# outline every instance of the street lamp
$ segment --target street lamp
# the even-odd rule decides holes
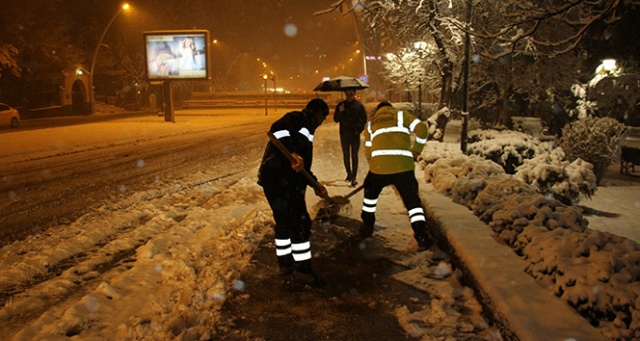
[[[270,77],[266,74],[262,74],[261,77],[264,81],[264,85],[265,101],[265,116],[268,115],[268,106],[267,87],[267,81],[269,78]]]
[[[273,88],[274,94],[273,92],[274,100],[274,111],[277,112],[277,91],[276,80],[276,76],[275,74],[271,74],[270,78],[273,82]]]
[[[414,43],[414,48],[418,51],[420,63],[419,68],[420,66],[420,78],[418,88],[418,98],[419,96],[418,105],[418,117],[422,118],[422,93],[423,77],[424,67],[422,61],[423,60],[425,51],[427,47],[427,43],[423,41],[419,41]]]
[[[91,113],[95,113],[95,104],[94,73],[95,65],[98,53],[101,46],[104,38],[108,30],[118,15],[124,10],[128,10],[131,6],[127,3],[124,3],[119,9],[112,17],[103,31],[94,52],[90,69],[90,77],[91,97],[92,95],[91,102]]]
[[[466,25],[464,45],[464,50],[465,56],[463,68],[463,99],[461,135],[461,151],[466,154],[467,148],[468,122],[469,118],[468,107],[469,72],[470,54],[470,37],[469,33],[471,21],[472,9],[472,0],[466,0]]]

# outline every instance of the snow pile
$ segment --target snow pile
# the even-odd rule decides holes
[[[231,181],[218,181],[187,188],[181,186],[136,193],[126,200],[103,206],[99,211],[86,215],[69,225],[48,230],[46,235],[36,235],[0,249],[0,257],[5,269],[0,276],[0,287],[3,292],[21,291],[0,309],[0,320],[9,321],[20,318],[23,313],[42,314],[12,336],[14,340],[29,340],[79,336],[86,338],[127,340],[143,339],[152,335],[154,339],[165,340],[178,338],[193,339],[210,339],[212,327],[219,319],[219,311],[229,292],[243,289],[243,283],[236,279],[251,257],[256,246],[273,221],[261,191],[252,177]],[[80,299],[72,300],[80,285],[89,289]],[[84,260],[71,267],[65,267],[65,262],[79,258]]]
[[[640,246],[634,241],[605,232],[590,230],[580,208],[566,205],[554,198],[541,194],[533,187],[505,173],[496,164],[478,157],[434,150],[438,145],[428,144],[426,154],[438,154],[438,160],[424,165],[424,178],[440,192],[451,197],[455,201],[468,207],[485,222],[519,255],[529,263],[525,271],[572,306],[608,337],[620,340],[632,340],[640,338]],[[575,174],[585,174],[577,163],[568,174],[571,179],[592,180],[589,176],[584,177]],[[529,171],[536,172],[535,168],[529,167]],[[569,188],[570,184],[557,186]]]
[[[413,298],[419,309],[411,308],[405,305],[396,308],[393,313],[402,328],[413,338],[423,340],[463,340],[470,339],[497,341],[503,340],[498,330],[488,325],[482,316],[483,308],[475,297],[472,289],[460,285],[461,281],[459,271],[454,271],[451,264],[447,261],[427,261],[428,257],[419,253],[397,262],[405,266],[407,270],[394,274],[393,278],[427,294],[430,298],[428,303],[422,304],[418,298]]]

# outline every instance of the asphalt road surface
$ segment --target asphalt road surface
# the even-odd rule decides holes
[[[191,134],[169,136],[140,140],[133,144],[112,144],[75,153],[54,155],[42,158],[29,158],[13,162],[0,163],[0,173],[6,181],[0,181],[0,193],[19,193],[11,201],[3,200],[0,205],[0,246],[45,231],[48,227],[70,222],[106,201],[118,197],[120,189],[125,188],[130,192],[151,187],[156,179],[179,179],[188,174],[204,170],[219,170],[220,176],[225,172],[224,161],[230,154],[239,155],[258,154],[263,150],[266,138],[264,132],[268,130],[269,124],[263,121],[246,121],[232,129],[228,127],[214,127]],[[75,120],[80,120],[80,124],[129,116],[116,115],[110,118],[102,116],[73,117],[27,120],[17,130],[2,130],[14,132],[19,140],[21,131],[71,124]],[[145,167],[130,167],[138,160],[145,160]],[[43,128],[43,135],[48,132]]]

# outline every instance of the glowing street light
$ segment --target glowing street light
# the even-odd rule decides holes
[[[268,106],[267,87],[267,81],[269,78],[270,77],[266,74],[262,74],[261,77],[264,81],[264,85],[265,101],[265,116],[268,115]]]
[[[123,10],[125,11],[130,9],[130,5],[128,3],[124,3],[119,9],[113,16],[108,23],[101,35],[94,52],[90,69],[90,77],[91,97],[92,95],[91,102],[91,113],[95,113],[95,101],[94,80],[94,73],[95,65],[98,53],[101,46],[104,38],[108,30],[116,18]]]
[[[608,59],[603,59],[601,63],[597,68],[596,70],[596,74],[612,75],[616,75],[618,68],[616,59],[606,58]]]

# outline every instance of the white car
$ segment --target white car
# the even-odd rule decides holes
[[[0,103],[0,126],[3,127],[9,126],[10,127],[17,127],[20,123],[20,115],[18,111],[14,108],[4,103]]]

